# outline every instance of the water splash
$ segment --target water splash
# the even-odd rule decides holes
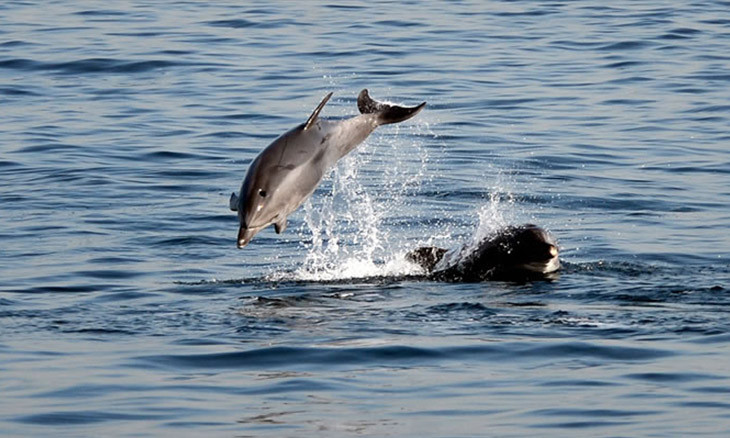
[[[442,260],[436,265],[436,269],[444,268],[461,259],[466,255],[476,251],[481,241],[498,230],[510,224],[514,215],[516,202],[515,198],[511,192],[504,192],[502,186],[495,186],[489,193],[488,202],[479,206],[476,212],[477,223],[475,231],[473,225],[468,234],[470,236],[466,242],[460,247],[451,247],[452,250],[446,253]]]
[[[371,136],[368,141],[338,163],[314,195],[303,204],[304,224],[298,233],[306,250],[305,262],[289,276],[291,280],[324,281],[355,278],[407,275],[419,272],[417,267],[405,261],[404,255],[408,247],[403,234],[392,232],[397,226],[397,218],[409,210],[409,204],[428,174],[429,155],[422,141],[416,134],[423,131],[425,125],[415,125],[401,128],[396,125],[393,129],[384,130]],[[400,134],[404,130],[408,131],[406,135]]]
[[[489,194],[489,202],[480,206],[477,211],[478,223],[476,230],[473,234],[470,244],[476,244],[482,240],[487,236],[508,225],[512,222],[516,207],[516,200],[514,196],[511,192],[503,192],[501,187],[495,187]]]

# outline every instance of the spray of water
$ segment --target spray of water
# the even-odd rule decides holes
[[[456,226],[446,211],[437,216],[448,219],[443,223],[429,224],[429,229],[414,241],[410,228],[422,218],[427,223],[433,219],[434,211],[417,204],[425,200],[418,194],[422,187],[438,178],[438,172],[431,167],[439,161],[430,159],[428,147],[440,142],[426,120],[419,118],[413,124],[385,126],[372,134],[367,141],[338,163],[314,194],[303,206],[303,223],[297,234],[306,256],[294,271],[273,273],[268,278],[276,280],[312,281],[334,281],[363,278],[401,276],[421,273],[420,268],[406,261],[404,253],[418,246],[432,245],[454,247],[467,236],[466,248],[479,242],[483,237],[508,223],[515,201],[500,183],[490,190],[489,199],[475,211],[463,212],[458,216],[471,215],[471,219]]]
[[[406,142],[396,129],[396,134],[374,135],[349,156],[342,159],[312,198],[303,205],[304,225],[299,232],[306,250],[305,260],[293,274],[293,278],[299,280],[322,281],[356,278],[403,275],[413,273],[416,268],[405,261],[402,240],[395,231],[391,219],[406,210],[412,194],[418,190],[426,172],[428,156],[424,146],[414,141]]]

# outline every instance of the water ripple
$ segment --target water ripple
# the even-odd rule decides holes
[[[92,73],[140,73],[153,70],[184,66],[186,67],[195,66],[210,66],[210,64],[197,64],[188,62],[160,60],[131,61],[107,58],[91,58],[65,62],[42,62],[29,59],[15,58],[0,61],[0,69],[16,70],[29,72],[36,71],[52,71],[71,75]]]
[[[306,365],[315,368],[325,366],[406,366],[413,363],[432,364],[443,362],[476,360],[480,361],[509,360],[519,357],[523,361],[530,357],[539,360],[562,358],[589,358],[626,361],[645,361],[674,355],[673,353],[649,348],[637,348],[602,346],[580,343],[571,343],[543,346],[538,346],[515,343],[509,343],[500,345],[447,347],[437,349],[402,346],[391,346],[371,348],[317,348],[271,347],[245,351],[204,354],[145,356],[136,359],[140,364],[134,366],[148,366],[153,364],[159,367],[167,367],[193,369],[244,369],[277,368],[296,369]]]
[[[123,434],[242,436],[474,436],[487,431],[494,436],[648,435],[714,435],[728,427],[726,361],[730,296],[728,153],[728,23],[726,2],[526,2],[352,2],[341,4],[184,2],[172,6],[135,0],[97,6],[76,2],[3,2],[0,32],[0,317],[3,412],[0,428],[7,436],[97,435],[101,427]],[[425,111],[406,123],[381,127],[328,174],[309,202],[290,216],[286,233],[263,230],[246,250],[235,249],[236,217],[227,204],[258,152],[279,135],[305,120],[324,93],[335,92],[321,117],[357,116],[356,97],[364,87],[380,98],[406,103],[428,101]],[[456,249],[502,224],[531,222],[549,228],[559,239],[563,269],[551,282],[441,284],[420,276],[402,255],[422,245]]]

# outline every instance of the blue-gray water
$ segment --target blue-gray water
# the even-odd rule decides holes
[[[0,432],[4,436],[396,436],[546,436],[728,436],[730,419],[730,3],[721,1],[379,2],[370,0],[316,5],[312,2],[4,2],[0,9]],[[283,236],[266,229],[244,250],[236,250],[237,217],[228,210],[228,196],[238,188],[251,159],[275,137],[304,120],[326,92],[336,92],[323,117],[356,115],[355,96],[364,87],[376,97],[410,105],[429,101],[425,111],[403,125],[382,127],[327,177],[309,203],[294,213]],[[446,284],[410,279],[401,255],[424,243],[455,247],[501,224],[535,222],[549,229],[560,241],[564,268],[555,282]]]

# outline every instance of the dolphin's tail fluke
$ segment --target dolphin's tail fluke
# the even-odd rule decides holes
[[[359,94],[357,102],[359,111],[363,114],[377,114],[378,125],[402,122],[411,118],[421,111],[426,104],[426,101],[415,107],[403,107],[376,101],[370,97],[367,89],[363,89]]]

